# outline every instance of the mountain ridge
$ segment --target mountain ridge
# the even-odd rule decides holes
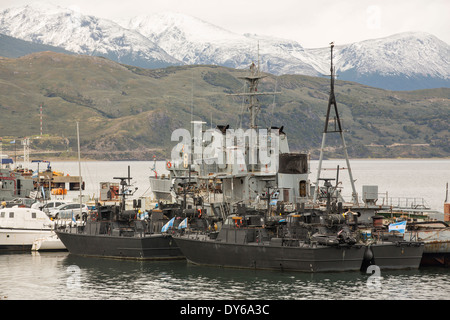
[[[100,55],[118,62],[146,68],[158,68],[172,65],[193,64],[210,64],[243,69],[252,62],[259,60],[263,71],[276,75],[289,74],[301,74],[315,76],[328,75],[330,57],[329,48],[305,48],[295,41],[246,33],[242,35],[231,32],[208,22],[186,15],[175,13],[144,14],[126,21],[114,21],[90,16],[68,9],[55,6],[35,4],[34,6],[24,6],[6,9],[0,13],[0,33],[20,39],[56,46],[61,46],[66,50],[81,54]],[[433,87],[450,87],[450,46],[432,35],[421,32],[409,32],[382,38],[335,46],[336,72],[343,79],[391,90],[412,90]]]
[[[72,55],[50,52],[38,52],[18,58],[0,58],[0,135],[5,140],[34,135],[32,149],[53,151],[61,157],[74,156],[76,148],[76,121],[80,123],[81,153],[88,158],[102,160],[149,160],[155,155],[159,160],[168,157],[175,143],[171,141],[171,133],[177,128],[190,128],[190,119],[206,122],[206,127],[229,124],[234,128],[249,121],[245,100],[228,94],[243,92],[244,82],[240,78],[249,71],[209,65],[177,66],[155,69],[147,69],[118,63],[105,58],[83,55]],[[338,107],[343,124],[350,156],[354,158],[450,157],[448,124],[450,96],[450,88],[432,89],[405,92],[384,90],[337,79],[335,90]],[[257,91],[264,92],[281,91],[281,96],[260,96],[261,109],[258,126],[283,126],[289,138],[291,151],[309,152],[314,160],[318,156],[329,93],[329,79],[302,75],[288,75],[276,76],[265,73]],[[339,156],[338,139],[331,136],[327,139],[329,147],[326,157]],[[43,106],[43,127],[45,136],[39,137],[39,107]],[[4,147],[13,147],[4,142]]]
[[[63,48],[67,50],[78,54],[101,55],[122,63],[129,63],[144,67],[161,67],[180,63],[165,52],[151,41],[138,33],[122,28],[116,23],[112,21],[82,14],[75,11],[57,6],[47,5],[42,6],[41,2],[28,5],[4,10],[0,15],[0,33],[21,39],[41,44],[45,44]]]

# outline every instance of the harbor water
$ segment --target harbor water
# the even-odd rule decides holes
[[[175,261],[130,261],[77,257],[64,252],[27,253],[0,254],[0,300],[194,300],[396,300],[448,300],[450,296],[450,270],[446,268],[421,268],[417,270],[386,271],[375,269],[370,273],[352,272],[315,274],[217,268],[192,265],[183,260]],[[432,209],[442,212],[445,195],[445,185],[450,179],[450,160],[352,160],[350,164],[358,193],[364,185],[378,185],[379,193],[386,193],[393,198],[423,198]],[[129,165],[133,184],[138,188],[134,196],[150,196],[148,177],[152,174],[153,162],[82,162],[81,173],[86,184],[85,194],[98,196],[99,182],[114,182],[113,177],[127,177]],[[72,175],[78,175],[78,162],[51,162],[52,169]],[[323,165],[325,177],[336,177],[336,166],[346,167],[345,162],[326,160]],[[350,198],[351,191],[346,170],[340,170],[339,179],[344,186],[343,195]],[[312,182],[316,176],[317,161],[312,161],[310,166]],[[164,173],[165,162],[158,162],[156,169],[160,175]],[[442,215],[437,215],[436,219],[442,219]]]
[[[398,203],[410,206],[420,204],[423,198],[426,206],[442,213],[445,196],[446,183],[450,181],[450,159],[384,160],[350,160],[355,187],[360,200],[362,199],[362,185],[378,185],[379,199],[378,204],[383,204],[383,199],[387,197],[394,205]],[[154,161],[86,161],[81,163],[81,174],[85,182],[85,195],[98,197],[100,182],[120,182],[112,177],[126,177],[128,173],[128,166],[130,166],[131,184],[138,188],[133,197],[152,196],[149,184],[149,176],[155,173],[151,170],[154,166]],[[344,199],[350,202],[352,192],[345,160],[323,160],[321,178],[336,178],[338,165],[339,167],[339,179]],[[51,162],[52,169],[64,172],[65,174],[78,175],[79,169],[78,162],[56,162]],[[317,173],[318,159],[310,162],[310,177],[311,183],[315,183]],[[167,173],[165,161],[156,161],[156,170],[159,176]],[[72,200],[73,195],[78,195],[72,192],[66,199]],[[443,219],[443,215],[438,215],[437,219]]]
[[[258,270],[247,270],[207,267],[188,264],[184,261],[131,261],[80,257],[71,255],[66,252],[34,253],[0,255],[0,298],[15,300],[79,300],[107,300],[111,299],[130,300],[337,300],[421,300],[450,299],[450,271],[444,268],[424,268],[417,270],[390,271],[368,274],[359,272],[325,273],[314,274],[277,272]]]

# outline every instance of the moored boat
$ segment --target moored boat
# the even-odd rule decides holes
[[[46,238],[55,234],[54,229],[54,224],[45,213],[39,210],[28,208],[5,208],[0,210],[0,251],[30,251],[35,240],[42,238]]]
[[[415,241],[404,241],[401,240],[397,241],[381,241],[368,245],[364,258],[363,264],[361,270],[366,270],[369,265],[376,265],[382,270],[416,269],[419,268],[424,250],[424,243]]]
[[[125,197],[132,193],[124,188],[128,186],[125,180],[131,180],[130,176],[123,178],[114,178],[120,179],[122,188],[120,193],[121,201],[119,205],[98,206],[96,215],[92,215],[84,222],[75,226],[70,225],[60,225],[56,232],[59,237],[71,254],[109,258],[147,260],[172,259],[183,259],[183,256],[170,235],[164,234],[159,231],[173,213],[172,208],[160,208],[150,211],[148,218],[141,219],[137,208],[130,210],[125,210]]]
[[[220,267],[275,270],[282,271],[317,272],[359,271],[365,251],[365,246],[348,241],[341,241],[337,235],[318,236],[312,241],[304,241],[297,237],[272,234],[264,225],[259,216],[230,216],[226,221],[218,233],[213,232],[209,233],[187,232],[174,235],[175,241],[189,262],[196,264]]]

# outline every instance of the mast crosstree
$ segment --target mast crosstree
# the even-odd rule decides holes
[[[259,55],[259,44],[258,47],[258,66],[253,61],[250,67],[250,71],[248,76],[242,77],[237,77],[246,81],[248,85],[249,89],[249,93],[244,93],[228,94],[231,96],[249,96],[249,104],[248,109],[250,113],[250,129],[256,129],[257,127],[256,121],[258,114],[260,111],[260,105],[257,96],[281,94],[281,92],[265,92],[261,93],[257,91],[258,87],[259,81],[267,76],[261,74],[260,70]]]

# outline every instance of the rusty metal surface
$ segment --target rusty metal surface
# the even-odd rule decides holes
[[[424,253],[450,253],[450,228],[434,228],[429,230],[421,230],[408,232],[408,234],[405,234],[405,237],[416,236],[418,241],[423,241],[425,244]]]

